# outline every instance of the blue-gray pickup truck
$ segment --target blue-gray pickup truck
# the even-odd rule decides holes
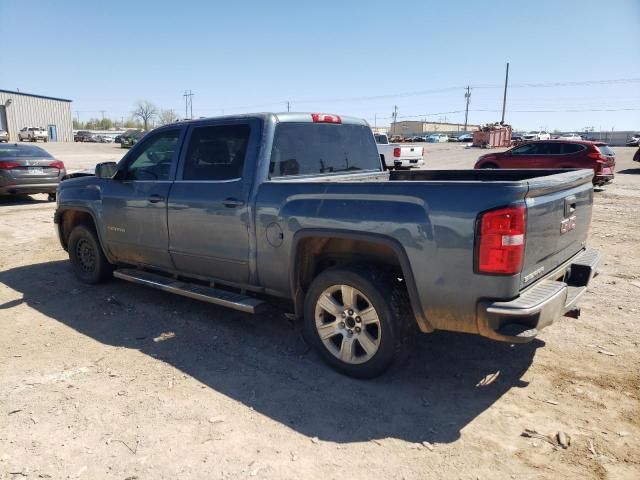
[[[340,372],[362,378],[378,375],[410,344],[406,341],[417,331],[443,330],[469,333],[516,344],[534,339],[541,329],[563,315],[578,315],[577,301],[598,269],[599,254],[586,247],[593,197],[591,170],[459,170],[387,172],[382,164],[371,129],[364,120],[327,114],[288,113],[243,115],[178,122],[151,131],[117,163],[98,164],[94,175],[73,175],[59,185],[55,218],[62,247],[67,250],[76,276],[86,283],[96,283],[114,277],[255,314],[275,298],[303,323],[305,335],[323,359]]]

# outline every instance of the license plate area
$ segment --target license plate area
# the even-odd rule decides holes
[[[42,175],[44,172],[43,168],[39,167],[28,167],[27,169],[27,173],[33,175]]]

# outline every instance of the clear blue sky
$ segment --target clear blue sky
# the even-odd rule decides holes
[[[100,109],[113,118],[127,117],[135,100],[146,99],[184,115],[184,89],[193,89],[194,117],[253,111],[283,111],[289,99],[293,111],[326,111],[363,117],[387,125],[394,105],[398,105],[400,118],[464,121],[463,88],[433,93],[399,95],[472,85],[470,124],[499,120],[501,109],[502,88],[479,88],[503,83],[505,62],[512,63],[506,120],[521,129],[577,130],[589,126],[640,131],[640,0],[578,1],[466,1],[448,2],[404,1],[400,2],[354,1],[117,1],[101,2],[0,0],[0,19],[3,56],[0,69],[0,88],[70,98],[81,119],[100,116]],[[518,84],[634,79],[623,83],[552,87],[522,87]],[[521,110],[580,110],[529,113]]]

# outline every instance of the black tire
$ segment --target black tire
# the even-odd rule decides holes
[[[481,164],[480,169],[497,169],[498,167],[496,164],[492,163],[488,162],[490,163]]]
[[[49,193],[48,196],[48,201],[56,201],[56,193]]]
[[[87,284],[95,284],[103,282],[110,278],[112,274],[113,267],[106,258],[103,252],[95,231],[90,227],[83,225],[79,225],[74,227],[69,236],[68,243],[68,251],[73,270],[78,279]]]
[[[306,338],[327,364],[339,372],[348,376],[363,379],[375,377],[381,374],[400,358],[406,357],[410,348],[408,340],[414,335],[416,323],[411,313],[407,292],[394,276],[381,270],[363,266],[352,266],[350,267],[336,267],[325,270],[313,280],[306,295],[304,313],[304,329]],[[356,289],[363,294],[375,310],[380,323],[374,327],[379,334],[377,351],[367,360],[361,363],[345,362],[332,353],[321,338],[316,325],[316,306],[321,295],[327,290],[340,285],[346,285]],[[336,321],[345,329],[345,323],[336,316]],[[346,331],[345,335],[333,337],[342,342],[346,337]],[[355,348],[364,351],[358,342]]]

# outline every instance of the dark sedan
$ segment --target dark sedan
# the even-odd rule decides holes
[[[62,177],[67,173],[63,162],[55,159],[47,152],[38,146],[18,144],[2,144],[0,148],[0,195],[32,194],[45,193],[49,194],[49,199],[54,200],[57,187]]]

